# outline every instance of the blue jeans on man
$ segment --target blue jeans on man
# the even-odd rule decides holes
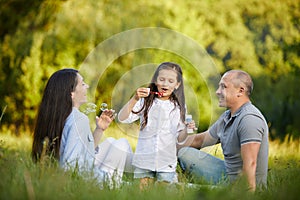
[[[179,163],[182,169],[192,175],[196,178],[202,178],[209,183],[217,184],[225,180],[226,178],[226,171],[225,164],[224,160],[222,160],[203,151],[190,147],[185,147],[181,149],[180,149],[178,153],[178,155]]]

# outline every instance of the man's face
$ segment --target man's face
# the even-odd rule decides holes
[[[234,77],[234,74],[232,73],[225,73],[221,79],[219,83],[219,86],[216,92],[217,95],[219,99],[219,106],[221,107],[225,107],[230,109],[236,102],[238,99],[238,94],[240,90],[240,88],[239,87],[235,87],[232,81]]]

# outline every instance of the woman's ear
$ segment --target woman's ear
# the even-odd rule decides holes
[[[74,97],[74,92],[71,92],[71,99],[75,98]]]

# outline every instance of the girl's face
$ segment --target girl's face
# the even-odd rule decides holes
[[[169,69],[163,69],[161,70],[160,70],[155,84],[157,85],[158,91],[159,92],[163,93],[163,97],[158,97],[163,100],[168,100],[171,95],[173,91],[179,87],[181,83],[177,81],[177,72],[173,70]]]
[[[74,91],[71,94],[72,99],[73,107],[79,108],[82,104],[87,102],[87,90],[89,87],[83,80],[83,78],[78,72],[77,77],[77,84]]]

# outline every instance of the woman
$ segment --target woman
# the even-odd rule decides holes
[[[40,161],[46,155],[59,161],[60,166],[66,169],[73,169],[78,168],[79,172],[93,172],[94,176],[101,182],[106,179],[110,180],[108,184],[121,182],[122,176],[126,163],[130,161],[131,148],[127,140],[123,139],[116,140],[110,137],[99,145],[98,144],[104,132],[108,127],[114,118],[114,110],[105,110],[100,117],[96,116],[96,127],[93,133],[91,132],[88,117],[79,111],[79,107],[83,104],[87,102],[87,90],[89,87],[84,81],[82,77],[76,69],[63,69],[54,73],[50,78],[46,86],[37,116],[37,122],[35,128],[32,149],[32,157],[35,162]]]

